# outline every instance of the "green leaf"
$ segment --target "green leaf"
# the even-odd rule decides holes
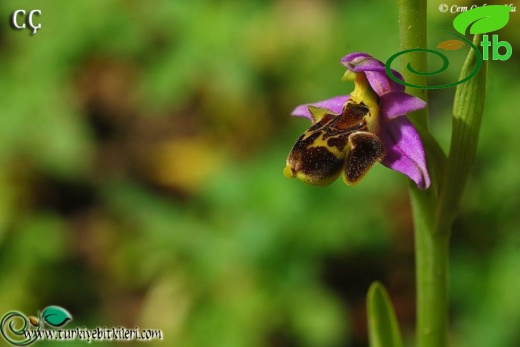
[[[396,317],[391,301],[387,292],[383,285],[378,282],[373,282],[369,289],[367,297],[367,307],[369,338],[369,343],[370,347],[402,347],[403,345],[398,323]]]
[[[478,142],[486,95],[487,61],[484,61],[478,73],[468,81],[458,85],[456,89],[453,110],[451,145],[440,199],[439,212],[437,217],[439,225],[451,223],[459,209],[462,196],[465,187],[477,152]],[[463,66],[460,77],[462,79],[469,75],[483,58],[471,49]],[[482,35],[475,35],[473,42],[476,46],[482,39]]]
[[[501,5],[493,5],[489,6],[486,6],[475,8],[460,14],[454,19],[453,24],[454,28],[464,36],[467,28],[470,27],[470,34],[483,34],[498,30],[504,27],[509,22],[509,12],[513,9],[509,6]]]
[[[72,317],[70,313],[66,310],[58,306],[49,306],[45,308],[42,314],[42,319],[48,324],[54,327],[60,327],[66,324]]]

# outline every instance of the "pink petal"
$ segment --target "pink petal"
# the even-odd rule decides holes
[[[374,58],[370,55],[366,53],[359,52],[355,52],[347,55],[341,59],[341,63],[345,66],[351,71],[355,72],[374,71],[385,71],[385,65],[380,61]]]
[[[341,59],[341,63],[351,71],[358,73],[359,72],[364,72],[371,86],[379,96],[389,92],[404,92],[405,89],[404,85],[398,83],[392,80],[386,73],[385,64],[366,53],[358,52],[349,54]],[[392,71],[400,80],[404,81],[404,79],[400,73],[392,69]]]
[[[312,120],[311,115],[307,107],[311,105],[313,106],[323,108],[330,110],[333,114],[340,114],[343,110],[344,105],[350,96],[348,95],[338,96],[318,102],[300,105],[295,108],[290,115],[296,116],[300,116],[305,117]]]
[[[431,183],[427,168],[424,150],[421,140],[417,132],[409,120],[405,117],[401,117],[381,123],[381,131],[380,136],[386,148],[386,154],[381,163],[393,170],[400,172],[406,175],[417,184],[420,189],[425,189],[429,187]]]
[[[409,113],[422,109],[426,107],[426,102],[419,98],[402,92],[391,92],[380,96],[381,108],[381,112],[382,118],[391,119]]]
[[[370,85],[379,96],[389,92],[404,92],[405,86],[395,82],[387,75],[386,71],[365,71],[365,74],[368,80]],[[401,74],[394,70],[392,70],[397,77],[404,81]]]

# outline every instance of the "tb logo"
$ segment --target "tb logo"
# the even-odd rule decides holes
[[[26,24],[32,30],[31,35],[33,35],[41,28],[41,24],[39,22],[36,26],[34,23],[34,15],[41,16],[41,10],[33,10],[29,11],[27,15],[25,10],[16,10],[11,16],[10,22],[13,29],[17,30],[21,30],[26,28]],[[20,17],[26,17],[24,22],[20,25],[18,21]]]
[[[506,41],[498,41],[498,35],[492,35],[492,42],[489,41],[488,35],[483,35],[482,41],[480,44],[483,48],[483,59],[488,61],[489,57],[489,47],[492,46],[492,59],[497,60],[504,61],[510,58],[512,54],[512,48],[511,44]],[[501,54],[499,51],[500,46],[505,48],[505,54]]]
[[[483,60],[488,60],[490,57],[494,60],[504,61],[508,59],[512,56],[512,47],[510,43],[506,41],[499,41],[498,34],[489,35],[487,34],[505,27],[509,20],[509,13],[514,10],[512,5],[485,5],[478,8],[474,8],[466,12],[461,13],[454,19],[453,24],[456,30],[463,34],[468,26],[471,34],[483,34],[480,45],[483,51]],[[500,53],[499,50],[502,46],[505,50],[505,53]],[[491,46],[491,54],[488,53]]]

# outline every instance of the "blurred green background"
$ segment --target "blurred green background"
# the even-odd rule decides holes
[[[0,175],[0,315],[15,309],[31,315],[51,304],[69,309],[74,319],[66,328],[99,326],[162,329],[165,340],[145,344],[190,347],[223,346],[323,347],[367,345],[364,300],[370,282],[380,279],[388,288],[407,340],[412,340],[414,324],[414,265],[412,228],[406,178],[379,165],[356,187],[347,187],[340,181],[321,189],[282,177],[285,158],[295,140],[308,126],[307,120],[288,117],[296,105],[350,92],[352,84],[339,81],[344,71],[338,60],[348,52],[365,51],[384,61],[399,50],[396,4],[392,1],[169,1],[35,0],[0,2]],[[505,62],[490,61],[488,96],[478,156],[460,217],[455,222],[451,262],[451,340],[454,347],[520,346],[520,213],[518,109],[520,63],[519,11],[498,35],[513,46],[513,57]],[[430,92],[431,125],[444,148],[448,148],[453,88]],[[440,0],[429,2],[430,47],[451,38],[439,30],[452,30],[453,13],[439,13]],[[12,30],[8,18],[17,9],[40,9],[42,29],[32,37],[27,30]],[[466,50],[455,51],[449,72],[431,79],[432,85],[456,80]],[[97,342],[96,346],[120,345],[131,346],[139,344]],[[85,342],[64,342],[66,346],[85,346]],[[475,3],[459,1],[459,6]]]

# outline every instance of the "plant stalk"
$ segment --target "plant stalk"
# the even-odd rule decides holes
[[[414,223],[417,298],[416,296],[416,347],[447,347],[448,315],[448,278],[449,244],[451,223],[441,226],[437,224],[436,214],[441,174],[438,168],[432,178],[432,187],[424,191],[419,190],[412,182],[410,186],[410,194]],[[420,48],[427,48],[427,0],[398,0],[400,43],[400,50],[406,50]],[[428,85],[426,76],[411,73],[406,67],[409,63],[416,71],[428,71],[426,53],[417,52],[404,55],[402,72],[406,81],[418,85]],[[428,111],[424,109],[410,116],[411,121],[425,133],[420,137],[429,136]],[[427,89],[407,88],[408,93],[428,101]],[[429,166],[431,172],[432,147],[426,149]],[[444,232],[438,232],[437,227],[442,227]]]
[[[448,286],[449,246],[451,223],[442,225],[436,224],[436,200],[424,192],[419,190],[415,187],[411,187],[410,192],[414,221],[415,252],[416,270],[416,284],[417,288],[416,307],[417,316],[416,321],[416,347],[442,347],[447,346],[448,318]],[[438,232],[437,228],[443,228],[445,232]]]

